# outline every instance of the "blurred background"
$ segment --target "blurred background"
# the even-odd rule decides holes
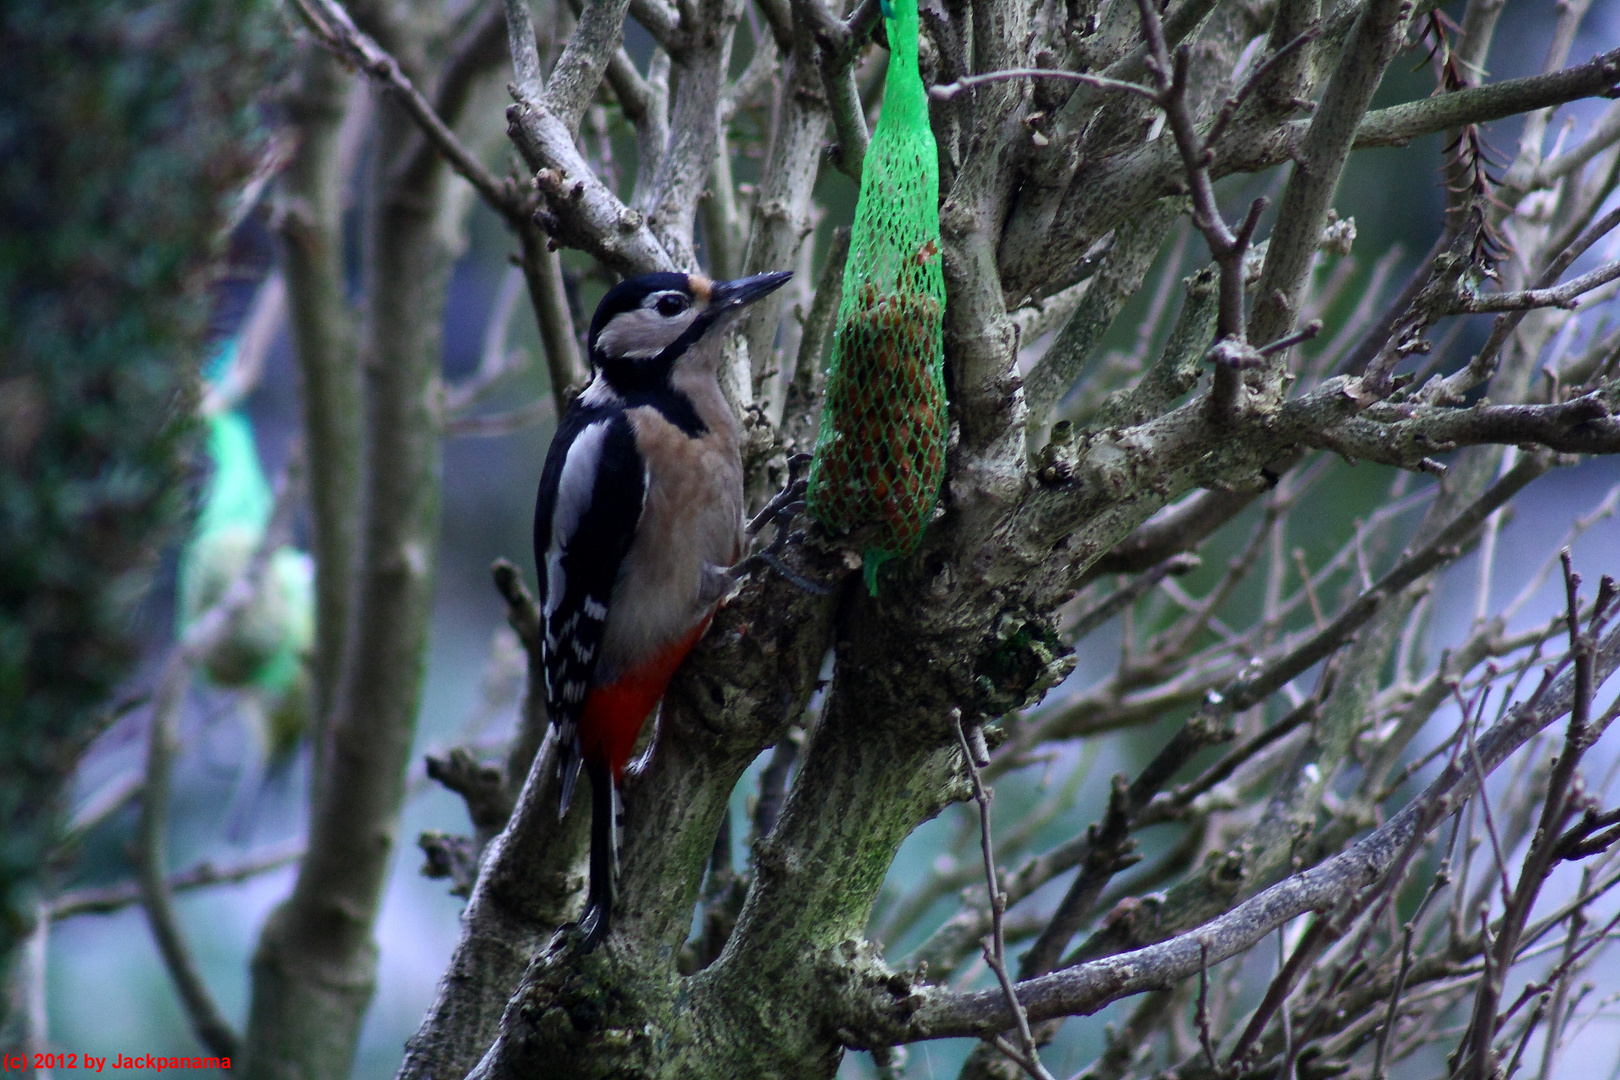
[[[459,744],[498,746],[513,727],[523,668],[488,573],[493,559],[509,558],[533,581],[530,535],[534,489],[551,431],[549,420],[500,435],[453,438],[446,445],[441,557],[430,655],[407,808],[380,922],[381,968],[354,1075],[369,1080],[391,1077],[430,1000],[456,940],[461,901],[446,882],[423,877],[414,838],[424,830],[470,831],[462,801],[424,776],[422,756]],[[228,868],[255,857],[295,854],[305,819],[307,763],[298,756],[262,779],[248,766],[261,737],[233,693],[198,685],[187,699],[174,797],[171,865]],[[79,1053],[189,1053],[195,1046],[137,905],[58,919],[48,939],[49,1036],[55,1049]],[[1354,156],[1337,199],[1338,212],[1356,222],[1351,300],[1384,259],[1391,293],[1439,230],[1439,139],[1432,136],[1408,148],[1365,151]],[[1058,793],[1067,803],[1036,836],[1036,851],[1073,835],[1098,818],[1113,774],[1140,764],[1166,737],[1163,723],[1069,747],[1051,761],[998,782],[995,820],[1004,829],[1037,803]],[[261,922],[293,881],[290,862],[239,882],[179,893],[177,904],[203,972],[228,1018],[239,1024],[246,1012],[247,970]],[[1503,600],[1519,593],[1574,519],[1604,505],[1620,477],[1614,461],[1597,461],[1551,475],[1519,499],[1500,540],[1490,589]],[[470,245],[455,274],[445,315],[444,376],[459,379],[476,369],[516,241],[482,206],[473,212]],[[284,329],[275,336],[258,386],[244,402],[265,474],[279,475],[299,430],[298,380]],[[88,755],[75,785],[75,812],[92,816],[141,770],[147,712],[137,702]],[[136,807],[129,803],[109,813],[87,835],[62,880],[68,890],[104,890],[130,880]],[[230,274],[219,286],[216,331],[221,344],[236,335],[259,285],[275,264],[275,242],[263,226],[249,221],[233,239]],[[1513,0],[1498,26],[1491,79],[1539,72],[1554,17],[1553,0]],[[918,831],[899,853],[886,891],[897,895],[932,868],[978,848],[960,846],[973,809],[959,805]],[[1330,496],[1295,520],[1363,518],[1386,497],[1393,474],[1380,467],[1337,464]],[[149,659],[129,691],[149,685],[175,634],[180,556],[171,551],[141,615]],[[532,313],[520,297],[507,343],[532,357],[526,369],[505,379],[482,407],[489,413],[525,405],[548,394]],[[1426,644],[1435,654],[1459,636],[1472,618],[1478,563],[1472,556],[1452,568],[1435,606]],[[1607,1076],[1618,1067],[1619,1011],[1592,1024],[1564,1060],[1563,1076]],[[1053,1073],[1066,1076],[1097,1054],[1114,1007],[1097,1018],[1071,1020],[1045,1058]],[[1620,573],[1620,523],[1606,513],[1574,544],[1576,567],[1593,583],[1601,572]],[[1596,0],[1571,55],[1572,64],[1620,43],[1620,0]],[[1051,692],[1053,702],[1113,668],[1118,628],[1106,627],[1086,640],[1070,683]],[[1423,97],[1433,88],[1432,74],[1415,51],[1392,68],[1378,105]],[[912,1048],[907,1074],[924,1078],[953,1076],[968,1044],[947,1042]],[[1218,535],[1187,591],[1200,593],[1251,529],[1244,517]],[[854,187],[828,168],[821,237],[852,215]],[[1556,578],[1519,610],[1509,631],[1542,622],[1563,605]],[[1114,329],[1110,347],[1129,351],[1152,290],[1146,287]],[[1278,183],[1275,175],[1231,179],[1222,192],[1233,207]],[[920,941],[953,907],[947,896],[890,948]],[[1196,238],[1161,255],[1187,273],[1207,258]],[[1488,138],[1504,159],[1513,154],[1518,121],[1488,127]],[[1599,996],[1620,992],[1620,963],[1599,964]],[[1588,100],[1564,109],[1582,131],[1606,105]],[[1314,564],[1337,529],[1323,528],[1319,550],[1309,534],[1291,538]],[[1613,781],[1614,748],[1599,744],[1589,770]],[[1483,337],[1481,318],[1451,347],[1448,366],[1467,358],[1469,336]],[[849,1054],[844,1076],[874,1075],[868,1055]],[[1325,341],[1347,314],[1348,301],[1329,311]],[[733,812],[742,813],[753,772],[738,787]],[[602,288],[587,282],[581,294],[588,312]],[[1051,904],[1067,882],[1049,885]],[[643,47],[629,27],[632,54]]]

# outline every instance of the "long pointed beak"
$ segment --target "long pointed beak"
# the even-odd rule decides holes
[[[776,271],[728,281],[715,282],[711,296],[711,306],[726,309],[737,310],[760,299],[786,284],[793,276],[791,271]]]

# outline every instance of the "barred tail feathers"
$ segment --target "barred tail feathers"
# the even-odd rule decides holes
[[[582,762],[576,724],[571,721],[553,727],[553,735],[557,742],[557,770],[560,784],[558,819],[566,816],[581,767]]]
[[[616,783],[613,779],[607,761],[591,760],[584,765],[592,786],[592,811],[588,898],[584,917],[581,924],[585,932],[584,949],[590,952],[604,939],[609,931],[616,890],[615,883],[618,859],[616,812],[619,802]]]

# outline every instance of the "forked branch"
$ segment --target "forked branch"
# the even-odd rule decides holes
[[[405,73],[396,59],[369,36],[359,30],[339,0],[292,0],[305,23],[322,43],[373,79],[394,96],[455,171],[469,181],[491,208],[511,220],[524,221],[531,210],[512,188],[491,173],[459,139]]]

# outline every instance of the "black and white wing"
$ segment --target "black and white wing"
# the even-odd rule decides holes
[[[646,475],[627,416],[620,410],[575,409],[565,416],[548,453],[537,500],[534,539],[542,612],[542,647],[550,721],[556,729],[562,785],[559,813],[565,813],[580,769],[577,726],[600,654],[613,587],[634,537],[645,499]]]

